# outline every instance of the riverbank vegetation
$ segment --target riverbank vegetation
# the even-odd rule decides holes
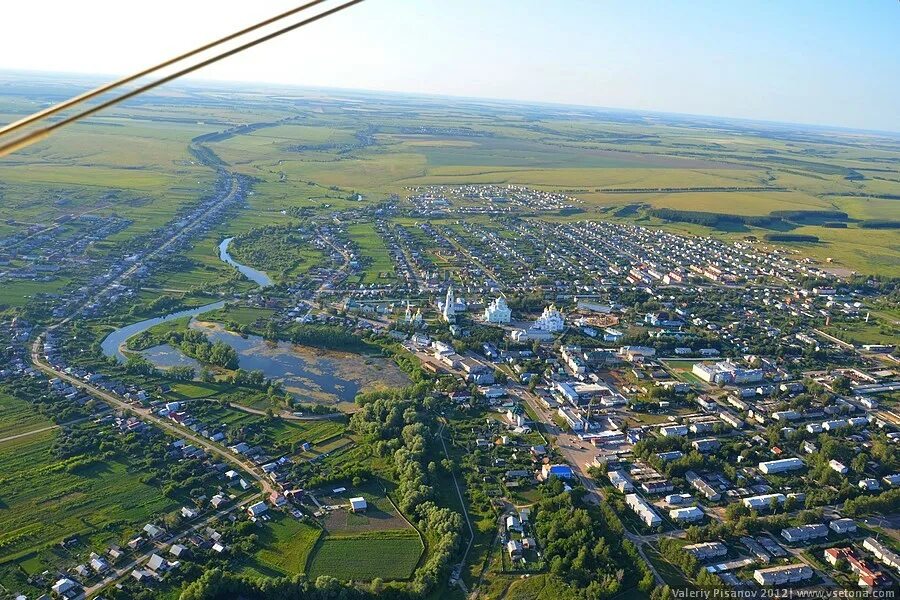
[[[127,349],[134,351],[140,351],[161,344],[167,344],[181,351],[184,355],[195,359],[204,364],[231,370],[238,369],[239,359],[236,350],[223,341],[219,340],[212,342],[200,331],[185,328],[174,329],[167,327],[161,330],[154,331],[150,329],[135,335],[127,341]]]
[[[305,231],[295,226],[267,226],[249,230],[234,237],[229,247],[229,254],[240,263],[262,270],[275,279],[284,280],[295,278],[307,272],[323,258],[323,253],[312,245],[313,231]]]

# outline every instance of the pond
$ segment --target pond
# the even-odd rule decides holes
[[[235,349],[239,357],[239,369],[262,371],[267,378],[281,382],[286,390],[303,402],[330,405],[343,410],[352,410],[354,397],[360,392],[386,387],[402,387],[409,383],[408,377],[391,359],[380,356],[367,356],[354,353],[325,350],[283,342],[273,343],[253,335],[244,336],[227,330],[218,324],[194,320],[189,327],[203,332],[212,341],[222,341]],[[182,365],[193,366],[199,371],[200,364],[185,356],[178,350],[163,344],[140,353],[161,369]]]

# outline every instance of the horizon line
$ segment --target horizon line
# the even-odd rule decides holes
[[[515,105],[552,107],[574,109],[701,119],[715,119],[725,121],[734,121],[772,126],[809,128],[866,134],[875,134],[895,138],[900,136],[900,130],[862,128],[843,125],[773,120],[756,117],[733,116],[671,111],[659,109],[632,108],[550,101],[532,100],[517,98],[486,96],[476,96],[431,92],[418,92],[390,89],[374,89],[254,80],[223,79],[186,77],[166,84],[155,90],[148,91],[148,95],[157,94],[162,90],[180,85],[208,86],[212,85],[227,86],[263,86],[312,91],[340,91],[346,93],[369,94],[382,94],[392,96],[408,96],[425,98],[462,100]],[[51,71],[0,67],[0,74],[47,76],[57,78],[69,77],[95,79],[104,82],[122,75],[68,71]]]

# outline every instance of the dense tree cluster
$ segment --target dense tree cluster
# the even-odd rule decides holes
[[[780,217],[771,215],[751,216],[699,211],[691,211],[666,208],[649,208],[646,213],[651,216],[669,221],[692,223],[714,228],[737,224],[742,224],[760,227],[770,227],[778,224],[782,221]]]
[[[190,329],[170,331],[163,335],[155,335],[151,329],[140,333],[128,341],[128,348],[132,350],[142,350],[155,345],[166,343],[179,350],[185,355],[195,359],[202,363],[229,369],[234,369],[238,368],[239,358],[236,350],[226,343],[220,340],[212,343],[201,331]]]
[[[309,261],[309,253],[312,247],[309,241],[309,235],[299,232],[296,227],[286,227],[266,226],[245,232],[235,237],[229,248],[229,252],[239,261],[246,264],[263,268],[272,273],[278,273],[284,276]]]
[[[180,600],[231,600],[238,598],[249,600],[369,600],[375,598],[382,600],[413,600],[422,596],[410,591],[395,587],[386,587],[377,580],[372,582],[369,588],[357,587],[326,576],[320,576],[313,583],[300,577],[290,578],[265,578],[259,579],[227,573],[219,569],[212,569],[188,585],[181,593]]]
[[[842,512],[849,517],[855,517],[873,514],[896,514],[900,509],[900,489],[892,489],[876,496],[860,496],[856,498],[847,500],[844,504]]]
[[[358,395],[357,402],[362,408],[351,419],[350,426],[373,444],[377,452],[384,454],[393,450],[393,471],[398,484],[395,491],[400,509],[412,518],[427,539],[429,551],[427,560],[416,572],[411,586],[416,593],[425,594],[447,575],[451,559],[459,544],[462,521],[458,513],[437,505],[434,501],[434,488],[430,485],[425,465],[429,434],[428,427],[422,421],[422,403],[428,385],[420,384],[411,386],[402,391],[382,392]]]
[[[654,578],[631,542],[624,539],[624,528],[615,513],[605,504],[599,508],[582,501],[584,491],[581,487],[566,493],[560,480],[552,480],[543,486],[541,499],[534,508],[535,532],[549,566],[550,573],[565,581],[568,588],[582,598],[593,599],[610,597],[623,590],[629,584],[637,584],[642,591],[650,591]]]
[[[371,351],[373,347],[360,337],[352,330],[343,326],[307,323],[308,324],[296,324],[292,325],[280,333],[276,333],[274,339],[286,339],[296,344],[326,349],[359,352]]]

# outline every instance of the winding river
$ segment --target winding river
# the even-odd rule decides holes
[[[127,339],[159,324],[186,317],[195,317],[208,312],[219,309],[225,306],[225,300],[190,309],[180,311],[163,316],[152,318],[125,326],[114,331],[107,336],[101,344],[101,349],[106,356],[114,357],[120,362],[126,362],[126,357],[120,349]],[[270,286],[274,283],[264,272],[239,263],[232,258],[227,250],[234,237],[230,237],[223,240],[218,247],[220,260],[234,267],[246,277],[258,284],[261,288]]]
[[[354,397],[358,392],[383,387],[400,387],[409,384],[408,378],[390,359],[379,356],[363,356],[351,353],[320,350],[283,342],[273,344],[253,335],[244,336],[225,330],[220,324],[203,322],[194,318],[226,306],[226,300],[149,319],[120,328],[108,335],[101,344],[104,354],[123,362],[127,359],[121,349],[129,338],[158,324],[187,317],[191,317],[190,328],[202,331],[210,341],[221,341],[233,347],[238,353],[240,369],[261,370],[267,377],[281,382],[286,390],[305,401],[330,405],[343,410],[352,410]],[[203,365],[167,344],[162,344],[139,352],[157,367],[165,369],[177,366],[189,366],[198,370]],[[226,238],[219,246],[219,258],[237,269],[262,288],[273,284],[271,279],[263,272],[238,263],[228,254],[228,247],[233,238]]]
[[[245,276],[259,285],[261,288],[273,285],[272,279],[264,272],[242,264],[234,260],[228,252],[228,247],[234,238],[230,237],[223,240],[219,246],[219,259],[234,267]]]
[[[219,309],[225,306],[225,300],[214,303],[169,314],[164,316],[152,318],[119,328],[108,335],[101,344],[101,349],[106,356],[115,357],[120,362],[125,362],[126,358],[120,348],[126,340],[156,325],[185,317],[194,317],[207,312]]]

